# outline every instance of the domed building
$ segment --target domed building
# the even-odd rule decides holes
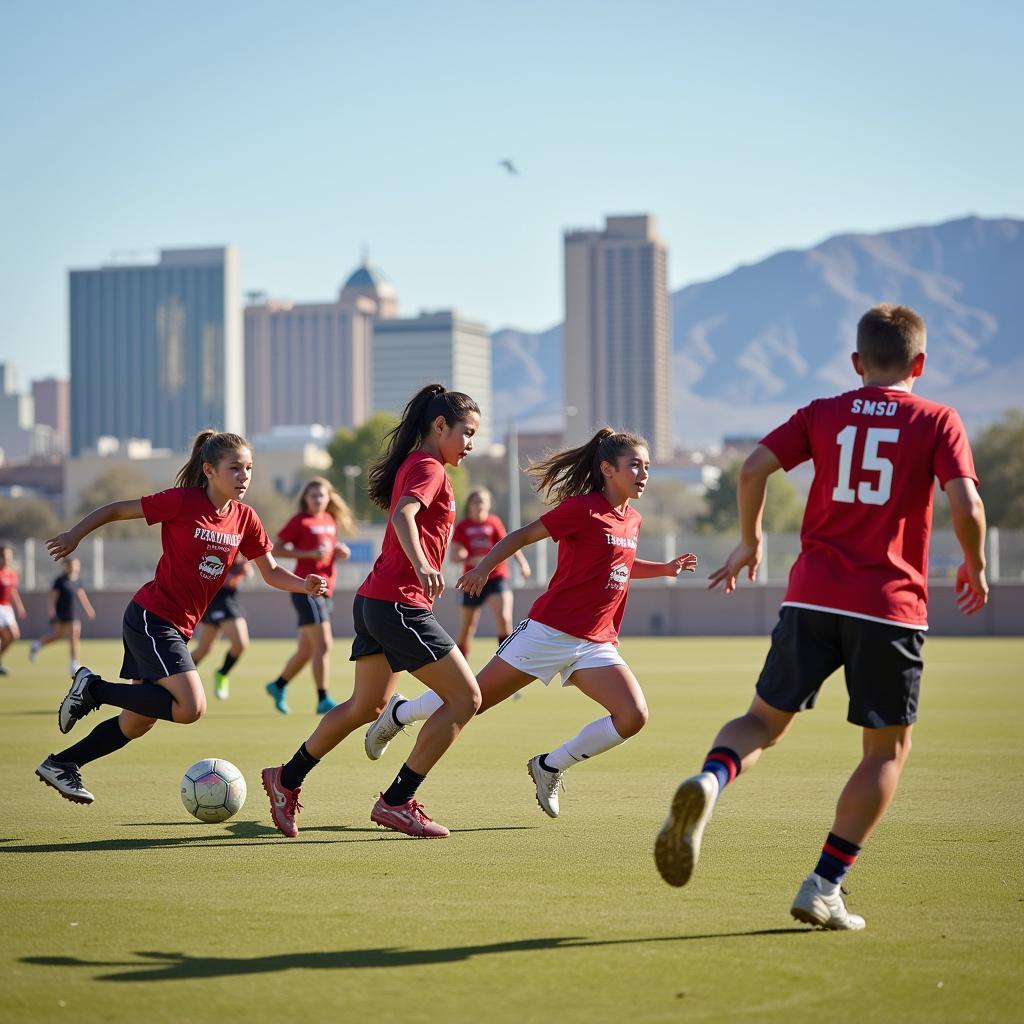
[[[375,305],[374,315],[381,319],[389,319],[397,317],[397,292],[392,283],[364,256],[363,262],[352,273],[345,282],[339,293],[339,304],[356,307],[358,299],[365,298]]]

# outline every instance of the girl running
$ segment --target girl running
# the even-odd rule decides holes
[[[331,625],[332,598],[336,574],[335,562],[349,558],[350,549],[338,539],[339,530],[348,534],[354,533],[354,522],[349,508],[325,478],[315,477],[308,481],[299,496],[298,511],[280,531],[272,553],[277,557],[296,559],[295,571],[299,574],[315,573],[327,579],[327,589],[323,596],[292,594],[291,599],[298,617],[298,647],[276,679],[265,686],[279,713],[290,713],[285,698],[285,688],[295,675],[310,661],[317,693],[316,713],[323,714],[337,705],[328,692],[330,677],[330,652],[333,641]]]
[[[481,418],[477,404],[466,394],[448,391],[441,385],[427,385],[410,400],[397,427],[388,435],[386,452],[370,469],[368,493],[374,504],[390,513],[381,553],[355,597],[353,612],[355,632],[351,656],[356,665],[353,696],[327,713],[316,729],[285,766],[263,769],[262,777],[275,825],[285,836],[296,837],[300,787],[309,771],[356,728],[374,721],[394,693],[399,672],[407,671],[440,695],[435,714],[421,730],[413,750],[394,781],[372,807],[371,821],[414,837],[446,837],[449,830],[429,819],[414,797],[419,784],[480,706],[480,691],[463,655],[431,613],[432,603],[445,589],[441,571],[455,516],[454,495],[444,466],[460,464],[472,449]]]
[[[586,726],[579,734],[557,748],[531,758],[527,765],[540,807],[551,817],[558,817],[563,774],[570,766],[612,749],[643,729],[649,715],[641,688],[616,648],[630,580],[674,576],[697,569],[696,555],[686,553],[665,564],[635,558],[641,517],[629,503],[643,494],[650,470],[649,448],[644,438],[604,427],[583,446],[550,455],[528,470],[539,479],[537,489],[558,503],[555,508],[501,540],[456,586],[465,593],[480,594],[493,567],[528,544],[550,537],[558,543],[557,569],[545,593],[534,602],[527,619],[521,622],[478,676],[482,712],[510,697],[537,677],[547,685],[556,673],[610,713]],[[442,698],[430,692],[407,702],[397,693],[366,735],[366,753],[374,760],[403,726],[433,714]]]
[[[214,691],[216,699],[225,700],[229,698],[229,673],[250,644],[247,622],[244,611],[238,599],[238,589],[243,579],[254,574],[248,559],[240,555],[226,572],[223,584],[205,611],[199,625],[197,645],[192,652],[193,662],[197,667],[210,651],[222,628],[229,641],[229,649],[220,668],[214,672]]]
[[[105,704],[123,709],[120,715],[102,722],[81,741],[45,759],[35,774],[67,799],[77,803],[91,804],[95,797],[82,785],[81,766],[112,753],[148,732],[159,719],[188,725],[200,719],[207,708],[203,686],[188,648],[188,639],[238,553],[253,561],[268,585],[291,592],[320,594],[327,582],[314,574],[301,579],[274,562],[269,539],[255,511],[242,502],[252,474],[252,456],[248,443],[239,435],[205,430],[196,435],[190,458],[178,474],[173,488],[135,500],[115,502],[95,510],[66,532],[46,542],[53,558],[67,558],[88,534],[108,522],[144,518],[150,525],[161,523],[162,554],[153,579],[136,593],[125,611],[123,629],[124,657],[120,677],[132,681],[131,685],[106,681],[84,666],[78,669],[57,714],[60,731],[67,734],[78,720]]]
[[[0,548],[0,676],[9,675],[8,671],[2,663],[3,655],[11,645],[21,637],[18,620],[25,618],[26,613],[18,589],[19,575],[14,566],[14,551],[9,545],[3,544]]]
[[[507,534],[504,525],[499,517],[491,513],[492,497],[487,488],[477,488],[470,493],[465,504],[465,517],[455,525],[450,559],[454,562],[463,563],[463,573],[469,572],[492,547]],[[513,597],[509,584],[510,571],[507,562],[501,562],[491,572],[481,592],[477,596],[462,592],[457,646],[468,657],[471,640],[475,634],[482,607],[486,604],[494,616],[497,629],[497,640],[499,647],[511,632]],[[515,556],[525,579],[531,575],[529,564],[521,551],[516,551]]]
[[[76,558],[66,558],[63,562],[63,573],[55,579],[49,597],[48,618],[51,624],[51,632],[32,643],[30,650],[30,661],[35,662],[42,647],[67,637],[70,649],[70,673],[72,677],[80,666],[79,655],[81,628],[77,604],[81,606],[90,620],[95,620],[96,614],[80,581],[80,561]]]

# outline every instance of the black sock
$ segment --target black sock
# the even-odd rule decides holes
[[[289,789],[295,789],[300,787],[308,773],[319,763],[319,759],[313,757],[303,743],[289,762],[282,767],[280,778],[282,786]]]
[[[280,690],[284,690],[288,684],[289,680],[285,680],[283,676],[279,676],[274,682],[273,685],[277,686]]]
[[[401,805],[412,799],[420,785],[426,776],[412,771],[407,764],[403,764],[402,768],[389,788],[383,795],[384,802],[393,807]]]
[[[227,675],[238,661],[238,657],[230,653],[230,650],[225,656],[224,661],[219,671],[221,675]]]
[[[122,733],[117,716],[100,723],[83,739],[53,756],[58,761],[72,762],[80,767],[90,762],[113,753],[129,743],[130,739]]]
[[[323,688],[317,688],[318,699],[322,700],[326,697],[328,693],[327,689]]]
[[[108,682],[94,675],[89,685],[88,694],[100,704],[106,704],[132,711],[144,716],[173,722],[172,710],[174,703],[173,695],[161,686],[145,681],[140,685],[115,683]]]

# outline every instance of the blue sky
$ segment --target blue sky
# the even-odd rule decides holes
[[[568,226],[600,225],[606,213],[652,212],[669,244],[672,288],[847,230],[872,231],[966,215],[1024,215],[1022,7],[1004,2],[773,3],[601,2],[377,4],[153,3],[65,3],[0,5],[0,120],[6,156],[0,163],[0,358],[18,365],[20,383],[67,368],[66,270],[105,263],[115,252],[231,242],[240,246],[243,286],[294,299],[328,299],[359,260],[363,245],[398,288],[403,314],[452,305],[497,327],[546,328],[562,316],[561,233]],[[507,156],[522,173],[512,178],[496,165]]]

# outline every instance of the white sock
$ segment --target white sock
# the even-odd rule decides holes
[[[428,690],[417,698],[406,701],[398,706],[393,715],[401,725],[406,725],[416,721],[421,721],[428,718],[444,704],[443,700],[432,691]]]
[[[609,716],[590,723],[575,737],[560,747],[544,756],[544,762],[551,768],[561,771],[582,760],[590,758],[607,751],[625,742],[624,738],[620,736],[613,725],[612,718]]]

